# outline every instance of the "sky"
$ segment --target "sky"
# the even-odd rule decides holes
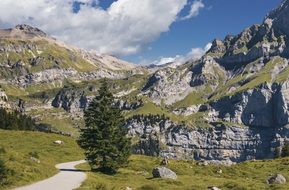
[[[268,12],[279,5],[282,0],[60,0],[0,0],[0,28],[8,28],[13,27],[18,24],[28,24],[38,28],[58,39],[87,50],[113,55],[133,63],[140,64],[161,64],[173,61],[184,61],[188,59],[196,59],[203,55],[210,47],[210,43],[213,39],[218,38],[222,39],[228,34],[237,34],[247,27],[253,24],[261,23]]]

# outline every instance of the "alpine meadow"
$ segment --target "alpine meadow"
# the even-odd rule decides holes
[[[7,190],[174,190],[289,190],[289,0],[158,0],[37,0],[0,0],[0,189]]]

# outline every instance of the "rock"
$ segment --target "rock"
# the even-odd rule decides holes
[[[10,106],[8,102],[8,97],[4,91],[3,92],[1,88],[0,91],[0,108],[10,108]]]
[[[126,190],[134,190],[130,187],[126,187]]]
[[[207,161],[203,160],[200,161],[196,164],[199,166],[208,166],[209,164]]]
[[[285,177],[284,176],[280,174],[277,174],[273,176],[268,179],[267,182],[269,184],[285,184],[287,182]]]
[[[59,145],[65,144],[64,143],[64,142],[60,140],[57,140],[52,143]]]
[[[223,172],[220,168],[217,172],[218,174],[222,174]]]
[[[82,111],[85,110],[88,105],[89,100],[88,98],[83,91],[81,91],[68,87],[61,89],[55,97],[53,101],[52,102],[52,106],[58,108],[62,108],[68,112],[77,114],[81,115]]]
[[[208,187],[208,190],[222,190],[217,187],[213,186],[211,186],[213,187]]]
[[[154,103],[159,104],[162,102],[166,105],[171,105],[174,103],[183,99],[193,90],[191,86],[190,87],[190,83],[192,76],[192,72],[187,69],[188,68],[180,69],[174,69],[167,67],[168,68],[161,69],[156,71],[149,79],[142,90],[142,94],[151,98]]]
[[[177,177],[176,173],[169,169],[165,167],[156,167],[158,168],[154,168],[152,172],[154,178],[159,178],[172,179],[176,180],[177,178]]]
[[[269,14],[265,20],[266,22],[269,18],[273,23],[273,27],[276,31],[284,33],[288,35],[289,35],[289,2],[288,0],[284,0],[283,2],[278,8],[274,10]],[[272,26],[272,23],[271,24]]]

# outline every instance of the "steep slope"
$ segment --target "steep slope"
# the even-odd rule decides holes
[[[100,78],[108,77],[113,91],[117,100],[114,104],[124,110],[125,115],[128,119],[126,126],[135,143],[134,151],[141,154],[167,156],[173,158],[204,159],[220,162],[232,163],[252,159],[274,158],[276,150],[280,149],[289,138],[289,99],[288,95],[289,83],[289,67],[288,63],[289,51],[288,41],[289,29],[288,11],[289,0],[284,0],[282,5],[267,15],[262,24],[253,25],[235,36],[229,35],[223,40],[215,39],[211,48],[200,60],[192,60],[180,65],[174,66],[170,64],[162,67],[138,67],[112,57],[84,51],[64,44],[50,37],[37,29],[24,25],[18,26],[14,29],[1,31],[0,46],[0,79],[1,87],[7,95],[12,107],[23,106],[24,101],[27,113],[44,123],[50,124],[54,128],[76,136],[79,127],[83,126],[82,112],[97,93]]]
[[[15,109],[19,109],[20,103],[25,106],[25,110],[32,114],[36,118],[44,121],[55,127],[62,125],[64,126],[59,127],[62,131],[75,133],[76,129],[66,129],[66,126],[76,126],[81,125],[80,117],[72,121],[73,116],[63,110],[53,108],[52,101],[57,94],[59,90],[67,86],[77,87],[84,83],[90,83],[90,86],[80,90],[88,91],[91,96],[98,84],[98,80],[105,78],[121,80],[136,74],[143,74],[146,70],[129,63],[108,55],[101,55],[94,52],[89,52],[66,44],[51,37],[39,29],[26,25],[19,25],[11,29],[0,29],[0,86],[2,90],[8,97],[4,98],[6,102],[1,99],[1,105],[7,107],[8,105]]]
[[[288,79],[289,75],[288,58],[288,9],[289,1],[285,0],[280,7],[272,11],[264,20],[263,24],[251,26],[236,36],[228,36],[223,40],[214,40],[211,48],[202,59],[188,63],[174,70],[167,68],[155,72],[150,78],[143,90],[144,94],[157,104],[164,104],[166,109],[179,115],[176,122],[169,114],[167,119],[149,116],[140,116],[129,121],[127,126],[130,130],[130,135],[139,137],[140,141],[136,145],[136,151],[144,154],[165,156],[174,158],[205,159],[224,163],[238,162],[250,159],[256,159],[273,158],[276,154],[276,150],[280,149],[289,138],[288,134]]]

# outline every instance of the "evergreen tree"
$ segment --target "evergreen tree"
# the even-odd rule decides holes
[[[113,96],[109,90],[108,84],[107,80],[103,80],[99,91],[99,95],[94,98],[84,113],[85,124],[85,128],[81,129],[81,133],[78,142],[79,144],[85,151],[86,158],[92,169],[97,169],[104,173],[115,173],[118,168],[125,166],[128,162],[128,158],[130,154],[131,146],[130,140],[127,136],[127,130],[123,127],[125,122],[125,121],[120,109],[116,108],[113,104],[114,101]]]

